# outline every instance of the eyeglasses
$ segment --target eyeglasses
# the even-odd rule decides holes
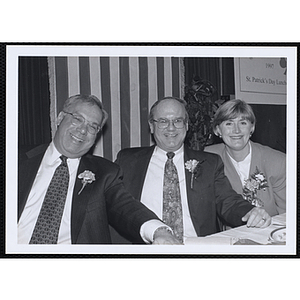
[[[186,119],[180,118],[173,120],[165,119],[161,119],[155,120],[153,119],[154,122],[156,122],[159,129],[165,129],[169,127],[171,122],[175,128],[180,129],[184,128],[186,121]]]
[[[88,122],[86,120],[83,116],[74,114],[69,112],[64,111],[64,113],[68,114],[72,116],[72,121],[71,121],[73,125],[77,126],[81,126],[82,124],[86,122],[87,124],[87,130],[90,134],[95,135],[100,131],[101,127],[99,125],[95,124],[91,124]]]

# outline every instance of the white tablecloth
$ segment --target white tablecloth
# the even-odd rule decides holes
[[[271,243],[269,239],[272,232],[277,229],[286,226],[286,213],[272,217],[272,221],[271,225],[266,228],[248,228],[246,225],[228,230],[215,234],[204,237],[188,238],[184,241],[186,245],[199,245],[197,244],[206,245],[232,245],[236,243],[252,244],[252,242],[266,245]]]

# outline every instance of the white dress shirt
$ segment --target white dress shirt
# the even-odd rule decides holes
[[[57,150],[52,142],[47,149],[43,158],[35,179],[24,209],[18,223],[18,243],[24,244],[28,244],[35,226],[46,192],[54,173],[56,169],[61,163],[60,154]],[[77,171],[80,160],[79,158],[72,159],[68,158],[67,162],[69,171],[69,185],[61,224],[58,237],[58,244],[71,244],[71,207],[73,192],[73,190],[75,183]]]
[[[31,238],[43,201],[48,187],[56,169],[61,163],[60,154],[55,147],[52,141],[45,153],[35,179],[22,214],[17,225],[18,239],[18,244],[28,244]],[[80,158],[70,159],[69,157],[67,161],[69,172],[69,184],[66,201],[59,232],[57,244],[71,244],[71,211],[73,192],[78,166],[79,166]],[[162,222],[158,220],[150,220],[142,225],[140,229],[140,235],[146,243],[152,242],[154,233],[157,228],[164,226]]]
[[[141,202],[145,205],[151,210],[162,220],[163,200],[163,191],[164,169],[165,164],[167,160],[167,156],[165,151],[156,146],[154,150],[153,154],[150,160],[145,179],[141,197]],[[183,146],[178,150],[176,151],[174,156],[173,161],[177,169],[179,180],[180,190],[182,205],[183,216],[184,238],[197,236],[190,216],[187,199],[186,183],[185,174],[184,159],[184,155]]]

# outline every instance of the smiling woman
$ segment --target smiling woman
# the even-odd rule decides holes
[[[244,117],[239,117],[227,120],[218,125],[216,125],[215,130],[216,135],[217,135],[223,139],[224,143],[228,146],[227,149],[230,155],[238,161],[243,161],[249,153],[249,139],[254,131],[255,125],[250,121]]]
[[[213,123],[213,127],[214,133],[222,139],[223,143],[206,147],[205,151],[220,155],[224,163],[225,174],[229,179],[234,190],[238,193],[243,195],[246,200],[257,205],[264,208],[271,216],[286,212],[286,154],[266,146],[249,141],[255,129],[256,119],[254,114],[250,105],[241,100],[231,100],[220,106],[215,115]],[[255,179],[258,173],[266,181],[263,189],[255,188],[250,198],[245,185],[250,180]]]

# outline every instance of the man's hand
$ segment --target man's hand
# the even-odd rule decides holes
[[[246,214],[242,219],[242,221],[247,222],[247,227],[255,227],[264,228],[268,227],[271,223],[271,218],[267,212],[262,208],[255,207]]]
[[[170,230],[166,227],[160,227],[154,232],[153,241],[152,245],[177,245],[181,244],[175,237]]]

